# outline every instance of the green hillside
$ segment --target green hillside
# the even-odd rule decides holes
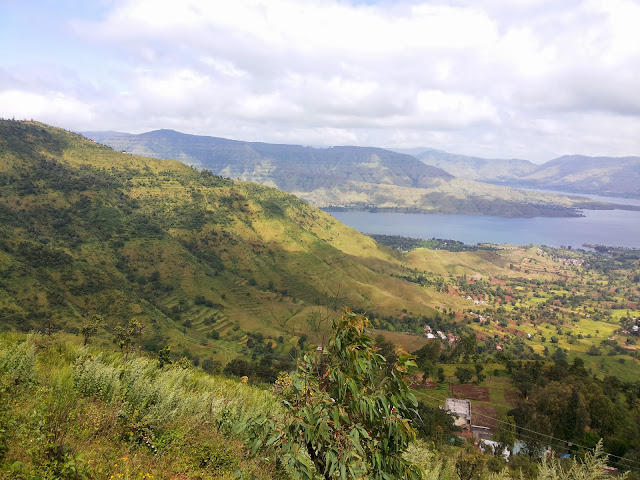
[[[213,353],[214,359],[229,360],[248,339],[247,333],[260,332],[267,341],[284,352],[304,334],[320,343],[327,314],[346,304],[381,315],[397,315],[404,308],[430,316],[428,295],[417,286],[396,277],[403,268],[393,252],[336,221],[333,217],[288,194],[256,184],[228,180],[177,162],[145,158],[117,152],[73,133],[34,122],[1,121],[0,128],[0,312],[2,328],[76,331],[93,313],[104,317],[108,331],[134,317],[145,325],[145,347],[154,350],[168,344],[196,355]]]
[[[640,447],[640,351],[637,346],[640,324],[640,251],[597,246],[594,251],[492,245],[471,247],[446,240],[423,241],[377,235],[386,248],[295,197],[265,186],[229,180],[182,164],[120,153],[73,133],[34,122],[0,121],[0,415],[0,475],[4,478],[241,478],[294,478],[310,457],[297,455],[301,438],[319,440],[340,449],[341,435],[329,432],[359,411],[371,420],[370,457],[380,461],[378,448],[390,434],[374,422],[402,396],[419,399],[419,415],[411,419],[422,440],[409,444],[404,459],[417,464],[424,476],[455,480],[464,465],[479,461],[477,478],[550,478],[532,455],[520,455],[503,472],[504,462],[446,444],[452,438],[451,421],[439,408],[445,397],[472,398],[475,421],[539,451],[551,442],[558,455],[569,452],[579,458],[601,440],[613,466],[633,469]],[[318,353],[316,344],[327,346],[328,327],[344,303],[367,312],[372,324],[359,315],[344,314],[333,332],[333,343]],[[393,342],[416,353],[416,366],[411,366]],[[231,376],[246,376],[242,383],[202,373],[221,371]],[[279,434],[288,429],[297,441],[287,444]],[[294,404],[305,408],[304,414],[283,410]],[[409,424],[389,414],[396,426]],[[501,433],[498,423],[512,425]]]

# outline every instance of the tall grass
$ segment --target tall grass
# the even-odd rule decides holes
[[[159,369],[156,361],[145,358],[138,358],[125,362],[107,360],[100,354],[95,357],[84,352],[75,363],[73,370],[75,388],[83,395],[97,398],[107,403],[119,405],[121,412],[133,408],[144,410],[147,420],[154,423],[164,423],[173,421],[181,417],[188,416],[194,421],[218,423],[231,413],[240,421],[256,415],[275,411],[278,407],[275,397],[268,392],[221,377],[213,377],[194,370],[168,366]]]
[[[254,416],[277,411],[277,399],[269,392],[221,377],[213,377],[199,371],[171,366],[159,367],[157,361],[147,358],[135,358],[125,362],[118,354],[98,352],[66,342],[62,337],[34,335],[18,337],[6,334],[0,338],[0,478],[84,479],[95,478],[167,478],[167,472],[175,472],[176,478],[232,478],[235,472],[248,472],[257,478],[277,478],[284,474],[274,461],[265,463],[262,459],[247,459],[244,439],[236,434],[235,425]]]

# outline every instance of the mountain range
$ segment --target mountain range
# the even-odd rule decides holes
[[[436,166],[457,177],[478,181],[520,187],[555,190],[580,194],[590,194],[610,196],[640,198],[640,156],[616,157],[592,157],[580,155],[568,155],[557,158],[540,165],[525,160],[513,159],[490,159],[452,154],[441,150],[427,149],[414,156],[427,164]]]
[[[549,216],[575,216],[581,208],[613,208],[606,205],[584,199],[516,190],[512,188],[487,184],[455,176],[441,168],[426,164],[413,156],[374,147],[342,146],[323,148],[238,141],[215,137],[191,135],[169,130],[157,130],[137,135],[109,132],[85,132],[86,136],[120,151],[163,159],[175,159],[199,168],[205,168],[217,175],[260,183],[291,193],[321,208],[340,208],[408,212],[489,215],[514,217]]]

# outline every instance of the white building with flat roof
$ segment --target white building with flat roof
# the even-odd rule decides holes
[[[446,398],[444,408],[446,412],[456,417],[454,422],[457,426],[469,428],[471,424],[471,404],[469,400]]]

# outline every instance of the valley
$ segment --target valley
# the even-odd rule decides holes
[[[58,472],[54,453],[25,454],[22,437],[3,438],[4,422],[24,422],[30,436],[40,427],[26,417],[31,408],[52,409],[67,419],[58,431],[53,423],[52,445],[73,444],[76,452],[90,445],[89,462],[60,453],[60,459],[122,475],[113,458],[125,458],[130,468],[197,472],[205,477],[247,468],[261,478],[276,478],[283,467],[274,462],[266,471],[241,450],[261,436],[238,434],[237,429],[270,414],[297,365],[321,359],[338,334],[330,327],[335,320],[353,318],[363,330],[368,323],[372,351],[382,353],[380,371],[392,370],[404,347],[415,355],[415,365],[403,368],[403,377],[430,426],[413,419],[423,442],[436,442],[440,453],[429,453],[421,442],[414,445],[422,458],[445,469],[449,458],[468,459],[460,449],[444,445],[457,434],[439,408],[447,397],[471,398],[475,423],[537,450],[550,435],[558,452],[575,452],[574,443],[592,451],[600,439],[617,468],[636,468],[633,459],[640,446],[638,423],[640,313],[639,250],[593,245],[591,250],[494,244],[468,245],[458,241],[362,234],[295,196],[266,186],[227,178],[176,161],[155,159],[119,152],[74,133],[36,122],[0,121],[0,338],[2,389],[16,401],[0,413],[0,447],[8,449],[9,458],[36,472],[39,461]],[[210,418],[191,395],[209,399],[216,428],[202,437],[212,453],[197,453],[200,447],[188,441],[187,432],[204,427],[195,418]],[[111,460],[108,465],[91,451],[97,447],[88,437],[65,430],[70,424],[84,433],[102,429]],[[93,409],[121,418],[112,425],[83,423],[66,415]],[[177,394],[183,397],[179,413],[170,414],[160,397]],[[158,464],[157,451],[170,455],[180,450],[185,467],[166,457]],[[579,420],[560,421],[572,411],[582,412]],[[618,413],[604,422],[603,412],[615,408]],[[56,391],[63,404],[42,392]],[[140,460],[130,461],[132,451],[140,452]],[[128,398],[119,413],[118,398]],[[558,400],[545,408],[546,397]],[[29,392],[43,388],[31,401]]]

